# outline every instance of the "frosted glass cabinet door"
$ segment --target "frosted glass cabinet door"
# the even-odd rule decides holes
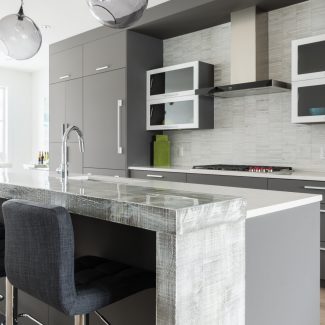
[[[199,98],[196,96],[187,96],[183,97],[177,97],[166,100],[153,101],[149,101],[147,105],[147,130],[180,129],[193,129],[199,127],[198,114],[198,102]]]
[[[292,81],[298,81],[325,77],[325,35],[321,35],[298,40],[292,42]]]
[[[318,79],[295,82],[293,83],[292,94],[292,121],[295,123],[325,123],[325,78]]]

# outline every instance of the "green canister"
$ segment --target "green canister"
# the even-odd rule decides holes
[[[154,154],[154,159],[153,163],[154,167],[170,167],[171,163],[170,154],[170,143],[169,139],[167,135],[156,135],[156,139],[155,139],[153,148]]]

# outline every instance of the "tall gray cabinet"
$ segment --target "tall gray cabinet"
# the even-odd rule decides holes
[[[70,125],[76,125],[83,131],[85,140],[85,152],[82,156],[78,151],[77,137],[73,135],[69,140],[68,153],[69,168],[70,172],[115,176],[127,176],[127,169],[129,165],[143,164],[148,165],[150,161],[150,145],[153,134],[146,131],[146,71],[163,65],[163,54],[162,41],[158,39],[131,31],[122,31],[107,35],[102,30],[99,34],[89,32],[64,41],[62,44],[52,45],[50,57],[50,168],[53,172],[58,167],[60,160],[60,144],[63,131]]]

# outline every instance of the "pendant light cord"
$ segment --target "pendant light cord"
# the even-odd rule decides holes
[[[19,20],[23,20],[24,16],[23,5],[24,7],[24,0],[21,0],[21,5],[20,9],[18,13],[18,18]]]

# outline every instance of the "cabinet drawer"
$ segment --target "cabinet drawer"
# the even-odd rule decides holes
[[[285,191],[303,193],[307,193],[323,195],[322,203],[325,203],[324,197],[325,193],[325,182],[311,181],[290,180],[284,179],[269,179],[268,182],[268,190]]]
[[[82,47],[80,46],[55,54],[50,57],[50,83],[62,82],[67,80],[74,79],[82,77]]]
[[[84,174],[88,174],[104,176],[121,177],[127,177],[127,172],[124,170],[103,169],[95,168],[84,168]]]
[[[84,62],[83,60],[84,74],[85,76],[99,73],[126,67],[126,32],[122,32],[113,35],[106,38],[95,41],[84,45]]]
[[[212,175],[194,174],[187,174],[187,182],[190,183],[200,184],[213,185],[223,186],[236,187],[248,188],[261,189],[267,189],[267,178],[252,177],[230,176]]]
[[[130,178],[146,179],[176,182],[186,182],[186,174],[182,173],[161,172],[149,171],[145,171],[131,170],[130,173]]]

